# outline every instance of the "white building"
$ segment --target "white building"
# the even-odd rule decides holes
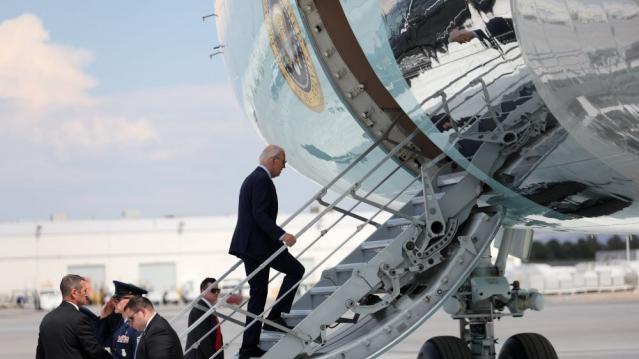
[[[239,259],[227,254],[235,223],[236,216],[222,217],[92,220],[64,220],[0,223],[0,245],[3,249],[0,255],[0,270],[3,276],[0,286],[0,294],[5,295],[18,291],[51,288],[57,288],[61,277],[68,273],[76,273],[90,278],[94,289],[104,288],[108,294],[112,289],[111,280],[119,280],[135,283],[161,293],[177,288],[197,288],[201,279],[207,276],[219,277]],[[301,262],[305,265],[307,273],[327,255],[341,244],[346,244],[339,252],[324,263],[323,267],[334,265],[372,232],[374,227],[368,225],[349,242],[345,243],[346,238],[363,222],[347,217],[325,236],[320,239],[315,246],[300,257]],[[291,253],[295,255],[320,236],[320,231],[328,227],[341,216],[337,213],[330,213],[299,238]],[[295,233],[313,218],[313,214],[303,214],[286,228],[288,232]],[[244,270],[242,265],[221,284],[231,285],[245,278]],[[309,276],[307,283],[317,280],[321,272],[317,271]],[[272,293],[276,292],[278,286],[271,286]]]

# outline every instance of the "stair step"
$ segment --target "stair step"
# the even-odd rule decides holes
[[[287,319],[291,318],[292,319],[296,319],[303,318],[309,315],[312,311],[313,310],[302,310],[294,309],[287,313],[283,313],[281,314],[282,318]]]
[[[366,265],[366,263],[361,262],[358,262],[354,263],[340,264],[334,267],[334,269],[338,272],[343,272],[352,271],[358,268],[360,268]]]
[[[286,334],[282,332],[272,331],[262,330],[261,334],[260,335],[260,346],[263,346],[264,344],[277,342],[278,341]],[[272,345],[268,345],[269,348]]]
[[[454,172],[437,176],[437,185],[440,187],[447,186],[455,184],[459,182],[467,175],[467,171],[461,171],[457,172]]]
[[[360,246],[361,249],[377,249],[384,248],[394,241],[394,239],[389,239],[385,240],[381,240],[369,241],[363,242]]]
[[[413,223],[409,220],[404,218],[392,218],[385,222],[385,227],[396,227],[400,226],[409,225]]]
[[[314,287],[309,290],[310,293],[314,295],[329,295],[336,291],[339,287],[337,286],[326,286],[324,287]]]

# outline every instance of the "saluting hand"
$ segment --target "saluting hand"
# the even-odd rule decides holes
[[[293,246],[296,242],[296,239],[294,235],[287,233],[283,235],[282,241],[289,247]]]
[[[100,314],[100,318],[105,318],[112,314],[115,308],[116,302],[112,297],[103,307],[101,310]]]

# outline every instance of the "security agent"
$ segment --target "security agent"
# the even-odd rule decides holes
[[[36,359],[62,359],[111,358],[108,352],[96,341],[90,318],[80,312],[79,308],[88,303],[87,293],[88,289],[87,280],[79,275],[70,274],[63,277],[60,284],[60,289],[64,301],[54,310],[44,316],[40,325],[36,355]]]
[[[208,314],[207,319],[203,321],[191,331],[188,333],[185,351],[189,352],[184,354],[186,359],[224,359],[224,352],[220,351],[214,358],[213,355],[221,349],[223,345],[223,339],[219,320],[215,314]],[[211,307],[217,303],[220,290],[216,282],[216,278],[204,278],[200,285],[200,291],[204,292],[211,284],[215,284],[211,289],[207,291],[189,313],[188,322],[189,327],[203,316]]]
[[[125,314],[131,326],[138,330],[141,334],[137,346],[135,354],[135,359],[183,359],[183,352],[179,337],[168,321],[157,313],[154,308],[152,303],[145,297],[134,297],[129,302],[125,308]]]
[[[104,346],[109,347],[114,358],[133,358],[135,353],[138,338],[140,333],[128,323],[124,316],[124,309],[131,299],[135,297],[139,297],[147,293],[147,290],[128,283],[117,281],[113,281],[115,287],[115,291],[112,297],[104,306],[101,311],[96,330],[98,339]]]

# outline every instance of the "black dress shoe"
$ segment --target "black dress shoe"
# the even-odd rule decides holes
[[[286,324],[282,318],[272,319],[266,318],[269,320],[289,329],[293,329],[294,328]],[[284,332],[284,331],[278,328],[265,323],[263,326],[263,330],[268,331]]]
[[[249,347],[241,347],[239,351],[239,359],[246,359],[258,357],[262,357],[266,352],[257,346],[251,346]]]

